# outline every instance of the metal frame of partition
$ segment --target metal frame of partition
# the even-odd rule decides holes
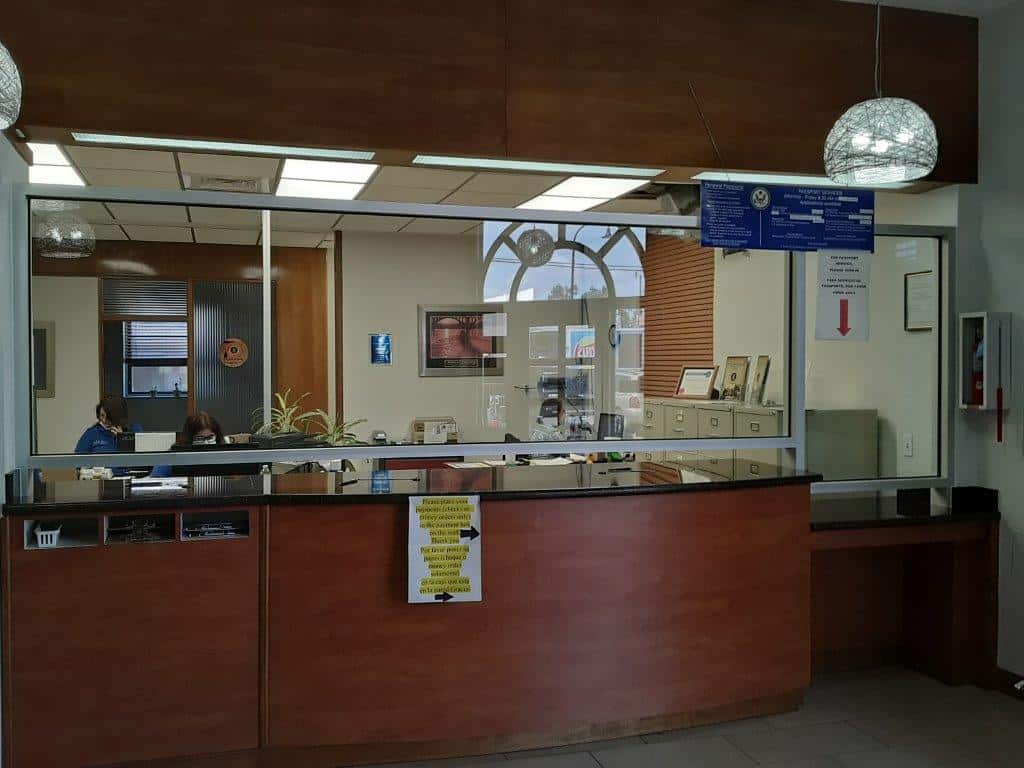
[[[15,466],[37,468],[74,468],[82,464],[81,455],[33,455],[31,449],[30,317],[31,241],[30,203],[33,198],[254,209],[262,211],[264,294],[263,329],[265,339],[272,339],[268,289],[272,212],[287,211],[522,222],[685,229],[699,229],[699,219],[695,216],[546,211],[467,206],[289,198],[266,194],[244,194],[195,191],[154,191],[133,189],[14,184],[10,198],[14,256],[13,359],[24,363],[14,371],[14,413],[8,423],[13,429]],[[523,442],[515,444],[515,453],[525,454],[606,451],[612,446],[621,451],[656,451],[794,449],[797,468],[806,465],[805,382],[807,303],[805,253],[788,253],[789,271],[785,299],[789,330],[788,353],[789,399],[786,406],[789,428],[787,438],[657,439],[606,441]],[[903,487],[942,487],[951,484],[953,454],[948,436],[954,407],[945,382],[952,381],[953,339],[940,354],[940,398],[944,406],[940,415],[939,472],[933,477],[816,483],[815,492],[877,491]],[[422,445],[337,447],[253,450],[244,452],[245,463],[265,463],[277,460],[375,459],[405,457],[438,457],[452,454],[450,445]],[[953,274],[955,230],[946,228],[879,226],[875,234],[932,237],[940,238],[945,259],[940,300],[949,295],[947,275]],[[144,453],[147,464],[172,463],[176,465],[237,463],[241,457],[237,451],[165,452]],[[506,452],[505,443],[461,443],[458,451],[465,456],[493,455]],[[125,454],[90,454],[91,466],[117,466],[125,464]],[[270,397],[270,345],[264,344],[264,406]],[[942,301],[941,334],[955,315],[950,301]]]

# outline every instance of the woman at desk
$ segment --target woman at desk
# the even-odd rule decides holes
[[[180,437],[177,443],[178,449],[199,446],[223,444],[227,442],[220,424],[215,418],[205,411],[200,411],[187,417],[184,423]],[[173,475],[173,468],[168,465],[159,465],[154,467],[150,473],[150,477],[169,477]]]
[[[127,406],[124,397],[108,396],[102,399],[95,409],[96,422],[84,431],[75,446],[75,454],[117,453],[118,437],[126,432],[139,431],[138,425],[128,425]]]

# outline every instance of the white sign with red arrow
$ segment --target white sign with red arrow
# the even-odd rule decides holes
[[[870,254],[864,252],[844,251],[819,251],[817,255],[818,261],[818,282],[815,339],[823,340],[867,341],[869,337],[869,288]]]

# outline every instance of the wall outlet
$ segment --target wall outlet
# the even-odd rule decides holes
[[[914,435],[911,433],[904,433],[902,440],[902,444],[903,456],[907,458],[913,457],[914,453]]]

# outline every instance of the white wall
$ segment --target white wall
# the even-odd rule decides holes
[[[32,309],[34,322],[53,322],[55,341],[55,397],[36,400],[38,448],[39,453],[70,453],[83,430],[95,421],[95,406],[100,399],[98,279],[94,278],[60,277],[45,277],[32,278]]]
[[[1024,118],[1024,102],[1020,97],[1020,84],[1024,69],[1024,2],[1018,1],[980,20],[980,102],[979,185],[961,188],[956,284],[959,311],[983,310],[1013,312],[1014,370],[1011,403],[1007,416],[1005,443],[996,444],[993,414],[960,414],[956,421],[956,476],[959,484],[977,483],[999,489],[1002,518],[1000,538],[1000,592],[999,665],[1024,677],[1024,466],[1024,354],[1021,346],[1024,330],[1024,309],[1021,290],[1024,285],[1024,187],[1024,148],[1020,134]]]
[[[764,400],[785,405],[788,385],[786,352],[788,319],[785,307],[787,272],[786,257],[783,252],[767,251],[744,252],[723,256],[720,248],[715,251],[714,318],[714,361],[720,365],[718,385],[720,388],[727,356],[749,356],[753,367],[758,355],[768,354],[771,359]]]

